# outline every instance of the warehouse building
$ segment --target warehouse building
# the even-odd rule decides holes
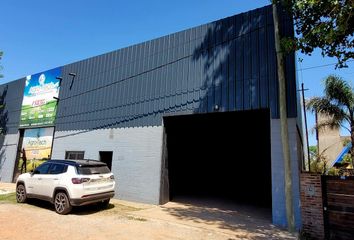
[[[203,198],[216,197],[269,208],[272,212],[273,223],[282,226],[286,225],[283,161],[280,130],[277,73],[272,12],[271,6],[261,8],[172,34],[26,77],[0,86],[1,108],[1,124],[0,181],[11,182],[23,171],[29,171],[38,164],[49,159],[97,159],[108,163],[117,178],[116,198],[160,205],[183,196]],[[300,225],[299,181],[300,163],[302,158],[301,123],[296,85],[294,54],[286,56],[287,99],[296,225]],[[282,13],[281,26],[284,35],[293,36],[293,23]],[[23,161],[23,151],[28,161]]]

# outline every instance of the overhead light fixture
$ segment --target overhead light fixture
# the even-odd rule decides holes
[[[59,85],[60,87],[63,79],[63,78],[58,76],[57,75],[56,79],[59,80]]]
[[[72,80],[69,88],[71,91],[72,85],[73,87],[74,80],[76,76],[76,73],[72,73],[72,72],[68,74],[71,76],[72,76]]]

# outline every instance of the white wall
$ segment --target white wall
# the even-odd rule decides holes
[[[84,132],[80,131],[75,131],[55,132],[55,136],[53,146],[52,159],[65,159],[65,151],[85,151],[85,159],[99,159],[99,151],[113,151],[112,170],[115,175],[117,184],[115,197],[120,199],[155,204],[159,204],[160,186],[161,164],[162,138],[163,129],[160,125],[159,127],[143,127],[133,128],[107,129]]]
[[[272,170],[272,211],[273,223],[279,226],[287,227],[286,213],[285,192],[284,167],[284,164],[280,128],[280,119],[271,119],[271,148]],[[301,224],[300,201],[299,176],[299,164],[298,153],[297,138],[298,134],[296,124],[296,120],[297,119],[293,118],[288,120],[288,125],[289,137],[290,151],[292,175],[293,193],[293,202],[294,206],[295,220],[297,228],[300,228]]]
[[[55,132],[55,136],[53,146],[52,159],[65,159],[65,151],[85,151],[85,158],[90,159],[99,159],[99,151],[113,151],[112,170],[117,180],[116,197],[120,199],[155,204],[159,204],[160,195],[161,167],[163,136],[163,126],[157,127],[147,127],[112,129],[107,129],[83,132],[81,131],[75,131]],[[282,226],[286,226],[285,196],[284,185],[284,169],[280,130],[280,124],[279,119],[271,119],[271,147],[272,169],[272,183],[273,223]],[[298,148],[297,138],[296,119],[289,119],[289,136],[292,166],[295,218],[297,226],[301,225],[299,186],[299,162],[297,154]],[[18,138],[18,134],[14,134],[5,136],[4,146],[0,149],[0,181],[7,182],[11,182],[15,163]]]

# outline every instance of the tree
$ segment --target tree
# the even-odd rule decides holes
[[[309,146],[310,158],[312,162],[316,157],[318,153],[318,151],[317,146]]]
[[[323,56],[336,57],[338,61],[337,67],[344,67],[347,60],[354,58],[354,10],[354,0],[276,0],[277,3],[281,3],[284,7],[291,11],[295,22],[295,27],[297,35],[295,39],[283,39],[283,46],[288,50],[299,50],[303,53],[311,55],[315,48],[320,48]]]
[[[1,61],[3,54],[2,50],[1,52],[0,50],[0,61]],[[3,76],[0,72],[0,78],[3,78]],[[1,71],[3,67],[0,65],[0,71]]]
[[[294,221],[292,197],[292,188],[290,163],[290,155],[288,135],[287,113],[285,90],[285,85],[286,81],[284,71],[284,55],[286,51],[300,50],[304,53],[311,54],[315,48],[322,48],[322,54],[332,57],[337,57],[339,67],[343,67],[348,59],[353,58],[353,36],[354,18],[352,13],[353,9],[353,0],[272,0],[276,50],[277,54],[279,90],[279,100],[281,133],[285,170],[285,184],[286,206],[288,226],[289,231],[294,231]],[[276,5],[280,4],[287,9],[291,11],[295,21],[297,37],[291,38],[282,38],[279,29],[278,10]]]
[[[325,86],[324,93],[324,97],[314,97],[310,99],[307,103],[307,109],[314,113],[318,113],[325,114],[329,116],[328,120],[321,122],[315,127],[320,130],[326,127],[332,128],[337,128],[342,127],[349,131],[351,138],[352,146],[350,152],[351,158],[353,162],[354,158],[354,92],[352,87],[345,81],[341,77],[334,75],[329,75],[324,81]],[[349,128],[348,127],[344,124],[348,124]]]

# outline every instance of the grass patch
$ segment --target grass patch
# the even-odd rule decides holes
[[[99,216],[114,216],[125,217],[131,212],[137,211],[142,209],[116,203],[110,203],[106,209],[104,209],[98,204],[94,204],[78,207],[73,210],[72,214],[81,215],[93,214],[97,214]]]
[[[107,209],[104,210],[100,212],[101,214],[106,215],[125,215],[130,212],[141,210],[140,208],[137,208],[121,204],[117,203],[110,203]]]
[[[131,216],[133,215],[128,215],[127,218],[129,220],[140,221],[144,222],[148,220],[146,219],[141,217]]]
[[[16,193],[10,193],[6,194],[1,194],[0,197],[0,203],[14,203],[18,202],[16,200]]]

